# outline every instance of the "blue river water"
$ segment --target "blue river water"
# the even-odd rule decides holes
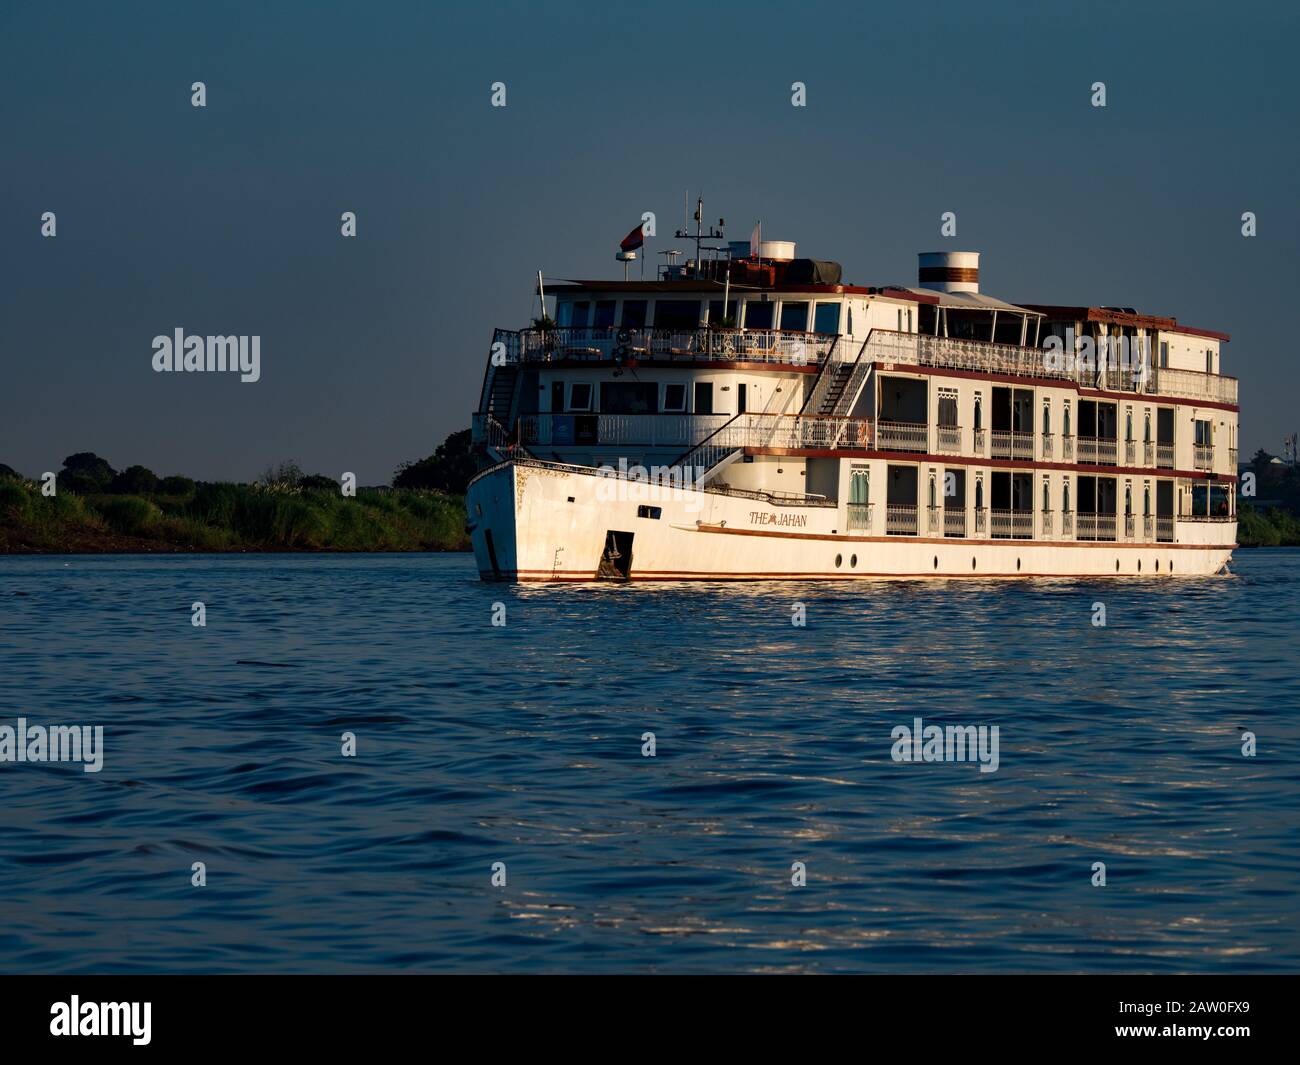
[[[0,763],[0,972],[1264,972],[1300,970],[1300,704],[1295,635],[1300,616],[1300,552],[1239,551],[1234,576],[1200,580],[533,586],[484,585],[467,554],[0,557],[0,725],[102,725],[103,769],[36,761]],[[923,723],[999,726],[997,772],[968,761],[894,761],[892,730]],[[205,603],[206,626],[192,625],[194,601]]]

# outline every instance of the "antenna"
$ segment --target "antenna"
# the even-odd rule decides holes
[[[675,233],[675,239],[693,239],[695,243],[694,276],[697,280],[700,275],[700,263],[701,241],[705,239],[721,239],[725,236],[721,228],[721,218],[719,227],[710,226],[707,232],[702,229],[703,207],[703,200],[701,196],[697,201],[697,207],[694,215],[695,227],[694,235],[688,231],[688,227]]]

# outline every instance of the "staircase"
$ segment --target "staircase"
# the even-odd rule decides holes
[[[485,377],[479,409],[480,413],[491,414],[504,425],[510,425],[513,404],[520,370],[516,364],[496,366],[489,362]]]
[[[835,414],[854,374],[856,364],[848,363],[836,363],[831,370],[831,376],[827,382],[827,386],[817,410],[813,412],[819,415],[831,415]]]
[[[824,416],[847,417],[856,403],[868,375],[874,363],[874,359],[865,355],[871,339],[870,332],[858,350],[855,359],[835,361],[829,355],[800,413]]]

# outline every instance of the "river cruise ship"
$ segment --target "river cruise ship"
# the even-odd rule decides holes
[[[980,292],[978,252],[922,253],[916,285],[862,286],[842,283],[838,263],[797,257],[793,242],[755,241],[697,251],[695,259],[664,266],[653,279],[579,280],[544,287],[555,308],[525,329],[495,331],[472,433],[483,466],[467,490],[468,526],[480,575],[488,580],[522,581],[1082,577],[1177,578],[1224,572],[1236,543],[1238,380],[1221,372],[1221,350],[1229,335],[1124,307],[1011,303]]]

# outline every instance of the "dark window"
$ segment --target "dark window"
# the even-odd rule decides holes
[[[665,384],[664,405],[664,411],[684,411],[686,402],[686,384]]]
[[[641,329],[645,327],[646,320],[647,304],[645,300],[624,300],[622,314],[622,327],[632,329]]]
[[[661,519],[662,508],[656,506],[640,505],[638,508],[638,517],[644,518]]]
[[[564,383],[554,379],[551,384],[551,411],[556,413],[564,411],[565,406],[564,400],[565,392]]]
[[[837,302],[818,302],[815,308],[813,331],[818,333],[833,334],[839,334],[840,304]]]
[[[571,322],[572,327],[586,327],[588,324],[589,304],[587,301],[573,302]]]
[[[658,329],[689,330],[697,329],[699,325],[699,301],[658,300],[655,305],[654,314],[654,327]]]
[[[595,303],[595,309],[593,325],[598,328],[608,328],[613,326],[615,322],[616,300],[600,300]]]
[[[739,383],[738,388],[738,398],[737,413],[744,414],[747,409],[747,383]]]
[[[957,417],[958,413],[957,406],[957,398],[953,396],[940,396],[938,404],[939,425],[947,427],[957,427]]]
[[[602,383],[600,391],[600,413],[619,414],[650,414],[658,412],[658,386],[654,383],[618,381]]]
[[[710,300],[709,305],[709,322],[716,327],[725,328],[724,320],[728,318],[734,327],[737,308],[735,299],[728,301],[724,312],[724,305],[722,300]]]
[[[694,390],[694,414],[713,414],[713,385],[709,382],[696,382]]]
[[[570,408],[575,411],[589,411],[591,407],[591,383],[573,384],[570,391]]]
[[[770,329],[773,325],[774,304],[769,302],[753,301],[747,301],[744,324],[746,329]]]
[[[782,306],[780,324],[781,330],[796,331],[806,331],[808,322],[808,302],[785,302]]]

